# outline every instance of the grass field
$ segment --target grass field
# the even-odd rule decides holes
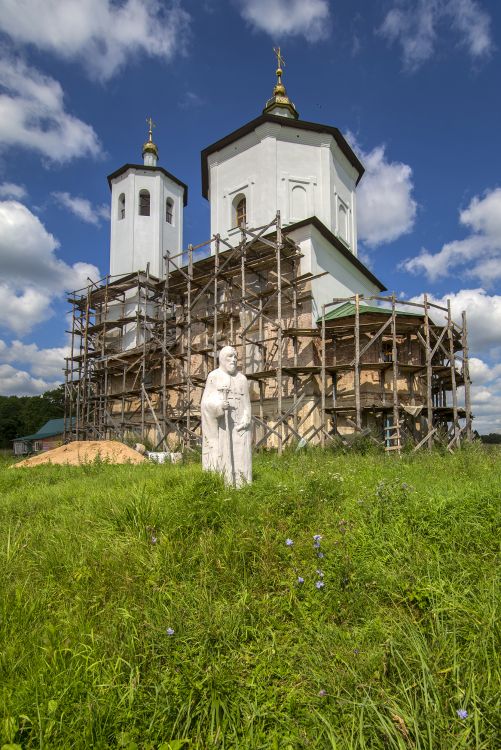
[[[226,490],[217,477],[201,473],[200,465],[48,467],[12,470],[5,461],[0,468],[0,650],[0,748],[120,748],[128,750],[345,748],[456,750],[500,748],[500,680],[497,564],[500,538],[501,453],[474,447],[457,453],[394,457],[309,451],[255,458],[255,484],[238,492]]]

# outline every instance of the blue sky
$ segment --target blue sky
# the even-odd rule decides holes
[[[148,115],[153,116],[161,164],[189,185],[189,204],[185,212],[185,244],[209,237],[209,204],[201,197],[200,150],[260,114],[274,84],[273,45],[280,44],[286,60],[284,81],[302,119],[335,125],[345,133],[368,169],[359,187],[359,254],[390,290],[410,298],[426,292],[439,301],[450,295],[456,317],[466,307],[470,321],[475,412],[479,431],[501,431],[501,163],[500,151],[501,113],[500,79],[501,3],[489,0],[180,0],[175,3],[151,0],[0,0],[0,394],[39,393],[57,383],[67,341],[64,290],[83,284],[87,276],[107,273],[109,261],[108,188],[106,176],[126,162],[140,162]]]

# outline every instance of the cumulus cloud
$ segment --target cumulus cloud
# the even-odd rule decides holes
[[[21,289],[12,283],[0,283],[0,327],[14,332],[18,335],[23,335],[29,331],[38,323],[51,317],[53,313],[51,306],[53,295],[45,291],[40,291],[31,287]]]
[[[289,36],[303,36],[308,42],[315,42],[326,38],[330,31],[330,13],[328,0],[237,0],[242,17],[247,21],[252,28],[267,33],[276,41]]]
[[[92,77],[104,81],[109,79],[133,57],[141,55],[169,60],[177,52],[183,49],[188,31],[190,18],[175,0],[169,4],[158,0],[124,0],[119,3],[108,0],[7,0],[0,0],[0,29],[16,43],[30,44],[46,52],[50,52],[66,60],[76,60],[82,63]]]
[[[449,293],[439,297],[428,295],[429,301],[446,308],[448,299],[450,298],[452,319],[461,324],[461,313],[466,310],[469,341],[470,348],[472,356],[480,355],[489,357],[496,357],[498,350],[501,351],[501,295],[495,294],[489,294],[484,288],[471,288]],[[409,301],[422,302],[422,295],[413,298]],[[438,311],[433,311],[432,316],[438,317]]]
[[[474,418],[473,427],[481,434],[493,432],[501,432],[501,370],[500,365],[490,365],[480,359],[472,358],[470,362],[470,374],[472,382],[471,395]]]
[[[470,361],[470,375],[472,382],[472,410],[474,414],[474,428],[481,433],[501,431],[501,366],[499,362],[501,351],[501,295],[490,294],[482,288],[476,289],[464,289],[439,297],[428,295],[429,302],[446,307],[448,298],[451,302],[452,319],[461,325],[462,312],[466,310]],[[432,308],[430,312],[431,318],[441,325],[443,321],[441,312]],[[422,302],[423,296],[412,297],[410,301]]]
[[[386,149],[383,144],[366,153],[357,147],[366,171],[357,190],[357,211],[359,239],[368,247],[376,247],[384,243],[392,242],[413,229],[417,211],[417,204],[413,197],[412,167],[402,162],[389,160],[386,155]],[[349,136],[350,141],[354,142],[353,136]]]
[[[459,212],[459,223],[470,231],[467,237],[444,244],[440,251],[433,253],[424,248],[419,255],[404,261],[401,267],[412,273],[425,273],[430,281],[436,281],[447,276],[452,272],[461,272],[465,277],[477,279],[486,287],[501,278],[501,187],[486,192],[483,196],[474,197],[466,209]]]
[[[52,195],[58,204],[72,213],[84,222],[98,227],[102,220],[109,220],[110,216],[110,212],[109,208],[105,203],[94,207],[89,200],[78,196],[73,196],[67,192],[53,192]]]
[[[99,271],[94,265],[78,262],[70,265],[58,258],[55,252],[59,245],[56,239],[27,207],[17,201],[0,201],[0,265],[2,269],[2,278],[0,284],[0,326],[13,331],[18,335],[26,334],[33,326],[53,315],[52,303],[55,298],[61,297],[66,289],[78,289],[86,285],[88,277],[99,278]]]
[[[398,43],[401,47],[404,66],[408,71],[414,71],[433,56],[439,45],[443,50],[447,43],[440,43],[444,34],[450,30],[454,31],[459,44],[464,48],[474,61],[487,57],[492,51],[494,47],[490,28],[491,22],[490,16],[477,0],[403,0],[396,0],[377,31],[391,43]]]
[[[27,193],[26,189],[22,186],[14,183],[5,182],[0,184],[0,198],[12,198],[17,200],[21,200],[26,197]]]
[[[18,369],[8,364],[0,364],[0,394],[5,396],[16,395],[21,396],[25,395],[28,396],[39,395],[48,390],[52,390],[62,383],[62,379],[52,382],[42,378],[37,378],[30,375],[28,371]]]
[[[28,66],[22,59],[5,56],[0,59],[0,148],[20,146],[36,151],[52,162],[65,163],[76,157],[88,155],[97,156],[101,149],[97,135],[92,127],[66,111],[62,87],[57,81]],[[35,28],[38,24],[33,22],[33,16],[29,16],[29,23]],[[49,18],[46,11],[40,13],[40,17]]]
[[[34,343],[26,344],[18,340],[14,340],[9,344],[0,338],[0,363],[5,364],[23,364],[28,365],[31,375],[46,380],[62,382],[63,378],[64,359],[69,355],[69,346],[46,348],[40,348]]]

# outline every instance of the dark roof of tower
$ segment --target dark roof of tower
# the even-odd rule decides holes
[[[207,147],[201,153],[202,181],[202,195],[207,199],[209,187],[207,158],[210,154],[218,151],[248,134],[264,123],[273,123],[293,129],[331,134],[341,151],[358,173],[357,185],[365,171],[362,164],[351,148],[339,129],[335,127],[271,114],[263,114]]]
[[[359,260],[339,238],[330,231],[324,223],[315,216],[312,216],[305,219],[289,224],[283,226],[283,232],[286,234],[297,229],[310,225],[316,228],[322,234],[324,238],[334,246],[340,253],[347,260],[365,277],[382,291],[387,289],[385,285]]]
[[[162,167],[156,166],[152,166],[141,164],[137,164],[127,163],[114,172],[110,174],[107,178],[110,189],[112,180],[118,177],[130,169],[143,170],[149,172],[160,172],[177,184],[183,188],[184,192],[183,201],[185,207],[188,201],[188,186],[176,177]]]

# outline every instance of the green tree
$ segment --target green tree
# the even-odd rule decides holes
[[[64,385],[46,392],[40,396],[0,396],[0,448],[12,448],[12,440],[23,435],[34,433],[50,419],[64,417]]]

